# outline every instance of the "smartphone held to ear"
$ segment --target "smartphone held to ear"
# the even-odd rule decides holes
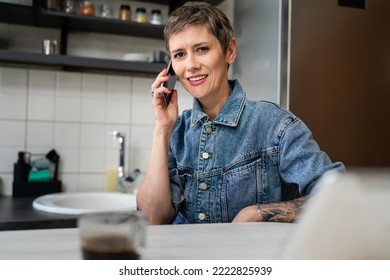
[[[160,86],[165,87],[171,91],[175,88],[175,83],[176,85],[177,78],[173,69],[171,60],[170,60],[167,67],[169,78],[169,79]],[[171,94],[163,93],[163,98],[166,105],[167,107],[169,103],[171,98]]]

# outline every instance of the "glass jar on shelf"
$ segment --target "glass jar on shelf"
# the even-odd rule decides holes
[[[94,16],[95,14],[94,4],[92,2],[88,1],[83,1],[80,6],[79,13],[80,15],[87,16]]]
[[[56,11],[59,10],[59,0],[47,0],[46,3],[46,7],[48,10],[52,10]]]
[[[140,7],[136,9],[136,12],[135,21],[141,23],[145,23],[147,22],[147,18],[146,9],[142,7]]]
[[[160,10],[156,9],[155,9],[151,11],[151,19],[150,23],[152,24],[156,24],[158,25],[162,24],[162,15]]]
[[[119,18],[120,20],[129,21],[131,20],[131,9],[129,5],[123,4],[120,7],[119,14]]]
[[[114,16],[113,8],[112,5],[108,4],[101,4],[99,7],[98,15],[99,17],[108,18],[113,18]]]
[[[76,4],[74,0],[62,0],[61,3],[61,11],[67,13],[75,14],[76,12]]]

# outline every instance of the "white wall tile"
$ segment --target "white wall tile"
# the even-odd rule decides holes
[[[106,99],[100,98],[87,98],[83,97],[82,99],[81,106],[81,121],[83,122],[104,123],[106,119]]]
[[[29,150],[29,148],[38,147],[48,147],[49,150],[54,144],[54,125],[53,123],[45,122],[28,122],[27,127],[27,146]]]
[[[58,73],[57,71],[57,80],[58,78],[57,87],[57,95],[62,96],[81,98],[82,79],[82,75],[79,74],[81,73],[59,71]]]
[[[144,78],[139,77],[133,78],[132,101],[132,107],[131,114],[132,124],[143,125],[150,125],[154,124],[154,116],[151,101],[151,97],[150,88],[155,78]]]
[[[27,109],[26,111],[27,105],[27,95],[22,93],[23,94],[17,93],[1,93],[0,91],[0,119],[7,119],[22,120],[26,119]]]
[[[108,76],[107,79],[107,94],[109,99],[131,100],[132,86],[132,78],[128,77],[116,76]]]
[[[79,190],[79,174],[61,174],[60,178],[58,179],[62,181],[62,191],[65,192],[78,192]]]
[[[95,124],[81,124],[80,131],[80,147],[83,148],[99,148],[103,149],[105,147],[106,133],[105,125]]]
[[[20,146],[24,147],[26,143],[25,141],[26,139],[26,124],[25,122],[17,121],[4,121],[0,120],[0,146],[16,147],[20,147]]]
[[[92,148],[94,149],[80,149],[80,173],[94,173],[103,172],[104,170],[104,150],[102,149]]]
[[[105,150],[105,154],[104,171],[106,171],[109,169],[117,169],[119,165],[119,149],[107,148]],[[129,151],[125,150],[125,158],[126,156],[125,163],[125,172],[127,172],[128,161],[127,158],[128,152]]]
[[[32,95],[43,95],[54,96],[54,95],[56,88],[56,72],[47,70],[38,70],[32,69],[34,70],[29,70],[29,94]]]
[[[109,98],[106,103],[107,117],[106,122],[108,123],[129,124],[130,122],[130,109],[131,111],[130,105],[130,101],[128,100],[113,99]]]
[[[59,155],[60,156],[59,169],[60,176],[61,178],[64,174],[73,173],[78,173],[80,169],[79,167],[80,165],[80,155],[79,148],[74,148],[56,147],[56,151]]]
[[[105,191],[105,175],[103,174],[81,174],[79,177],[79,191],[82,192],[96,192]]]
[[[16,163],[18,158],[18,153],[19,151],[23,151],[25,149],[22,147],[6,147],[0,146],[0,159],[1,157],[0,164],[0,173],[13,173],[14,169],[14,163]]]
[[[78,148],[80,144],[80,124],[76,123],[55,123],[54,130],[54,146],[59,147],[65,147]]]
[[[150,126],[154,124],[155,123],[155,119],[151,102],[151,97],[149,97],[147,101],[139,100],[135,100],[132,105],[131,114],[131,118],[133,126],[134,125],[146,125]]]
[[[105,98],[107,85],[106,86],[107,78],[105,75],[91,74],[83,74],[82,77],[82,95],[83,97],[94,98]]]
[[[151,126],[132,126],[131,144],[131,148],[134,149],[150,149],[151,147],[153,131],[153,127]]]
[[[15,68],[7,67],[2,67],[1,69],[0,67],[1,73],[1,81],[0,92],[5,93],[10,93],[22,94],[26,95],[27,93],[28,70],[26,69]]]
[[[133,101],[139,100],[144,101],[149,101],[151,98],[151,92],[150,94],[151,84],[154,82],[155,78],[134,77],[133,79],[132,88]]]
[[[54,119],[54,104],[55,106],[54,96],[44,95],[31,95],[29,96],[28,107],[28,118],[32,120],[47,120],[49,121]]]
[[[56,97],[55,114],[55,120],[60,121],[68,121],[79,122],[81,119],[81,97],[71,97],[60,95]]]

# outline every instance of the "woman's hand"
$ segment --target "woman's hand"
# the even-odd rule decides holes
[[[152,104],[156,121],[156,125],[162,128],[172,129],[178,117],[178,104],[177,91],[175,90],[170,91],[165,87],[161,87],[161,84],[169,79],[168,73],[167,69],[163,69],[156,78],[156,79],[151,86],[152,98]],[[170,102],[168,106],[166,106],[163,97],[163,93],[172,94]]]
[[[257,213],[257,205],[252,205],[254,206],[248,206],[242,209],[236,216],[233,220],[232,222],[234,223],[243,222],[259,222],[260,220],[260,218],[258,214]]]

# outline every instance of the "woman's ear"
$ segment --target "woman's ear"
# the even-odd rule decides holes
[[[233,37],[226,52],[226,60],[228,64],[232,64],[235,60],[237,52],[236,45],[236,39],[237,38]]]

